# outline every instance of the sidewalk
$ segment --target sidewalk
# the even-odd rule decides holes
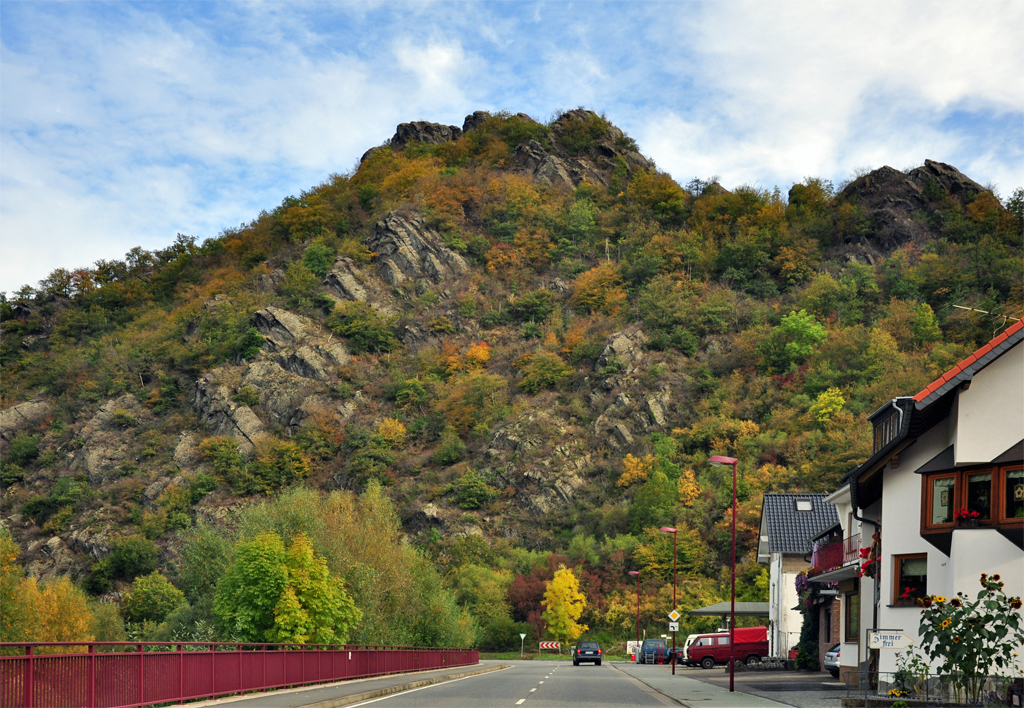
[[[662,665],[638,665],[631,662],[611,662],[611,666],[662,693],[673,698],[691,708],[788,708],[787,704],[781,703],[747,693],[737,691],[730,693],[727,688],[718,687],[683,675],[677,671],[675,677],[671,673],[671,667]]]
[[[505,667],[505,663],[492,661],[481,664],[443,669],[395,674],[388,676],[349,680],[328,684],[260,693],[254,693],[192,703],[188,704],[190,708],[335,708],[410,689],[497,670]]]

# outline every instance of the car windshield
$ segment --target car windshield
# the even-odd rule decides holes
[[[597,649],[599,646],[597,642],[581,642],[578,646],[579,649],[586,650],[590,650]]]
[[[662,647],[666,646],[665,640],[658,639],[656,640],[645,640],[644,645],[645,648],[649,648]]]

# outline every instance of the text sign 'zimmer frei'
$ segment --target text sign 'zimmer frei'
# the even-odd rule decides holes
[[[911,637],[899,631],[887,630],[874,630],[869,632],[869,649],[876,649],[886,648],[893,649],[904,649],[910,646],[913,642]]]

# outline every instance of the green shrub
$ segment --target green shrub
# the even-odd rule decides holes
[[[391,352],[399,346],[393,330],[393,320],[376,312],[371,306],[362,302],[347,302],[338,305],[328,319],[328,325],[336,334],[348,338],[355,352]]]
[[[112,416],[113,423],[118,427],[124,429],[135,428],[138,424],[138,420],[131,412],[124,409],[115,409]]]
[[[248,327],[239,340],[236,350],[237,357],[243,360],[248,360],[254,358],[262,348],[264,338],[257,328],[253,327]]]
[[[296,261],[288,265],[284,280],[280,287],[281,292],[285,296],[288,306],[292,308],[313,308],[317,288],[320,284],[320,279],[303,263]]]
[[[531,356],[522,368],[523,378],[517,385],[520,390],[530,394],[535,394],[544,389],[553,388],[563,380],[571,375],[574,370],[570,367],[556,354],[548,353],[538,353]]]
[[[583,117],[573,116],[567,119],[560,118],[561,123],[558,132],[558,140],[567,155],[577,157],[587,154],[597,147],[599,140],[610,132],[607,123],[597,115],[591,113]]]
[[[250,386],[245,386],[240,389],[232,396],[232,400],[237,404],[252,407],[258,405],[260,402],[260,398],[255,389]]]
[[[30,435],[24,432],[19,432],[10,442],[7,459],[8,462],[19,467],[23,467],[39,456],[38,444],[40,437],[39,435]]]
[[[146,575],[153,572],[156,568],[159,551],[156,544],[140,535],[130,535],[115,539],[111,545],[111,551],[108,568],[111,578],[118,579],[131,580],[141,575]]]
[[[542,323],[554,312],[555,306],[554,295],[546,289],[539,289],[516,299],[509,307],[509,311],[516,321]]]
[[[186,602],[184,594],[170,583],[160,572],[155,571],[147,575],[137,578],[132,587],[122,598],[121,611],[127,621],[136,623],[149,622],[160,623],[174,610]]]
[[[495,496],[496,490],[487,484],[482,476],[470,469],[451,485],[457,503],[460,508],[467,510],[478,509]]]
[[[454,464],[459,461],[465,456],[466,450],[465,446],[455,431],[450,428],[446,428],[442,435],[441,442],[435,451],[432,456],[432,461],[437,464],[448,466]]]
[[[25,472],[20,466],[5,460],[0,460],[0,487],[6,487],[20,481],[24,478]]]
[[[242,483],[245,466],[240,453],[237,440],[230,436],[215,436],[202,441],[200,448],[201,455],[213,468],[214,474],[225,483],[232,487]]]
[[[335,251],[324,243],[323,240],[318,238],[313,241],[304,251],[303,256],[303,263],[309,271],[320,278],[324,278],[333,266],[335,254]]]

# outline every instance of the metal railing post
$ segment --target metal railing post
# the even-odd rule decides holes
[[[25,692],[25,704],[27,708],[34,708],[34,667],[33,648],[30,644],[26,649],[26,654],[27,658],[26,665],[26,672],[24,694]]]
[[[89,663],[87,693],[87,702],[88,708],[95,708],[96,704],[95,687],[96,682],[95,667],[96,657],[94,644],[90,643],[88,648],[89,656]]]
[[[177,650],[179,657],[178,666],[179,674],[178,689],[179,699],[178,701],[179,705],[183,704],[184,696],[184,668],[183,664],[184,660],[183,644],[177,644]]]
[[[144,657],[142,644],[138,644],[139,663],[138,674],[138,705],[145,705],[144,694],[144,676],[143,659]]]

